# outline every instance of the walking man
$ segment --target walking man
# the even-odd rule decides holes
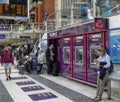
[[[5,69],[6,80],[11,80],[11,75],[10,77],[11,71],[12,64],[14,64],[14,60],[13,55],[11,50],[10,50],[8,45],[5,45],[3,51],[1,53],[1,65],[3,65]]]

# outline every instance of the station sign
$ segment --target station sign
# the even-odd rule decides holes
[[[0,0],[0,4],[9,4],[9,0]]]
[[[0,39],[6,39],[6,35],[4,34],[0,34]]]
[[[7,25],[0,25],[0,30],[8,30],[9,28],[9,26]]]
[[[22,18],[20,19],[24,18],[23,19],[29,18],[29,11],[28,13],[29,9],[29,0],[0,0],[0,18],[3,19],[1,18],[8,19],[17,19]]]

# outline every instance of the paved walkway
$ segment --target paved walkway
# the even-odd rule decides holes
[[[64,78],[59,76],[57,77],[49,76],[45,74],[41,75],[20,75],[18,74],[18,70],[14,69],[12,71],[12,80],[10,81],[6,81],[5,79],[4,70],[1,66],[0,69],[0,102],[92,102],[91,97],[92,99],[95,95],[96,89],[86,85],[81,84],[77,82]],[[106,93],[104,93],[103,100],[100,102],[118,102],[115,99],[110,101],[106,99]]]

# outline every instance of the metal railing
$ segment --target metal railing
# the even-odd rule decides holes
[[[82,17],[78,18],[79,17],[76,18],[73,14],[73,18],[72,16],[71,18],[72,14],[69,14],[65,19],[63,16],[62,18],[62,14],[61,14],[63,10],[60,10],[54,13],[50,14],[47,20],[47,32],[48,32],[62,28],[67,27],[73,25],[75,25],[85,23],[92,21],[93,21],[94,17],[93,17],[90,19],[86,17]],[[102,13],[101,15],[97,16],[98,17],[108,17],[120,14],[120,5],[113,5],[110,7],[112,8],[107,11]],[[51,17],[58,17],[56,16],[60,14],[61,16],[61,17],[59,18],[55,18],[51,20]]]
[[[8,24],[2,25],[4,24],[0,24],[0,31],[8,31],[12,32],[16,31],[16,32],[30,30],[35,30],[39,31],[43,28],[44,24],[32,23],[28,23],[24,24],[11,24],[13,25]]]
[[[120,14],[120,5],[118,5],[114,7],[101,15],[101,17],[107,17],[116,15]]]
[[[73,25],[81,24],[84,23],[89,22],[94,19],[80,18],[73,18],[69,17],[70,15],[66,18],[62,18],[62,16],[59,20],[59,16],[57,19],[56,16],[56,15],[60,15],[58,14],[62,12],[60,11],[53,13],[50,15],[49,15],[48,19],[42,23],[33,23],[17,24],[12,24],[14,25],[6,24],[0,24],[0,29],[1,33],[3,31],[14,32],[29,31],[37,31],[43,34],[44,33],[46,32],[46,22],[47,20],[47,32],[48,32],[58,29],[66,27]],[[100,17],[109,17],[115,15],[120,14],[120,5],[116,5],[118,6],[115,6],[106,12],[101,15]],[[54,16],[54,20],[53,18]]]

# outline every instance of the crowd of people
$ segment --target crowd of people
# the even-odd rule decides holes
[[[35,52],[31,51],[33,50],[29,51],[28,50],[28,49],[23,47],[19,47],[15,49],[11,49],[13,48],[9,45],[5,45],[4,47],[5,48],[0,51],[0,59],[1,65],[3,65],[5,69],[6,80],[11,80],[11,70],[12,64],[13,66],[16,59],[16,65],[19,70],[20,75],[21,74],[24,74],[24,72],[30,73],[41,74],[42,69],[44,62],[44,58],[46,58],[47,66],[47,74],[51,75],[57,75],[59,70],[58,66],[56,64],[56,60],[55,62],[56,57],[55,53],[54,46],[52,43],[46,50],[46,52],[42,52],[44,51],[38,47],[37,47]],[[97,50],[98,56],[99,56],[98,59],[94,59],[94,61],[98,67],[99,68],[97,82],[97,91],[96,96],[92,99],[96,102],[96,101],[100,101],[102,98],[103,93],[106,81],[107,81],[108,75],[112,72],[114,67],[113,68],[112,60],[111,62],[110,57],[106,52],[104,48],[101,48]]]
[[[44,51],[38,47],[37,46],[36,51],[30,50],[25,47],[20,46],[16,48],[13,49],[10,45],[5,45],[3,49],[0,52],[0,59],[1,65],[5,67],[6,80],[11,80],[11,75],[10,77],[11,71],[11,69],[12,65],[17,66],[15,67],[19,69],[19,74],[26,74],[24,73],[33,74],[41,74],[42,72],[43,65],[45,62],[45,58],[47,62],[47,72],[49,75],[52,74],[53,67],[54,61],[54,56],[55,56],[54,52],[53,48],[54,50],[54,46],[52,43],[48,49],[46,49],[46,52],[42,52]]]

